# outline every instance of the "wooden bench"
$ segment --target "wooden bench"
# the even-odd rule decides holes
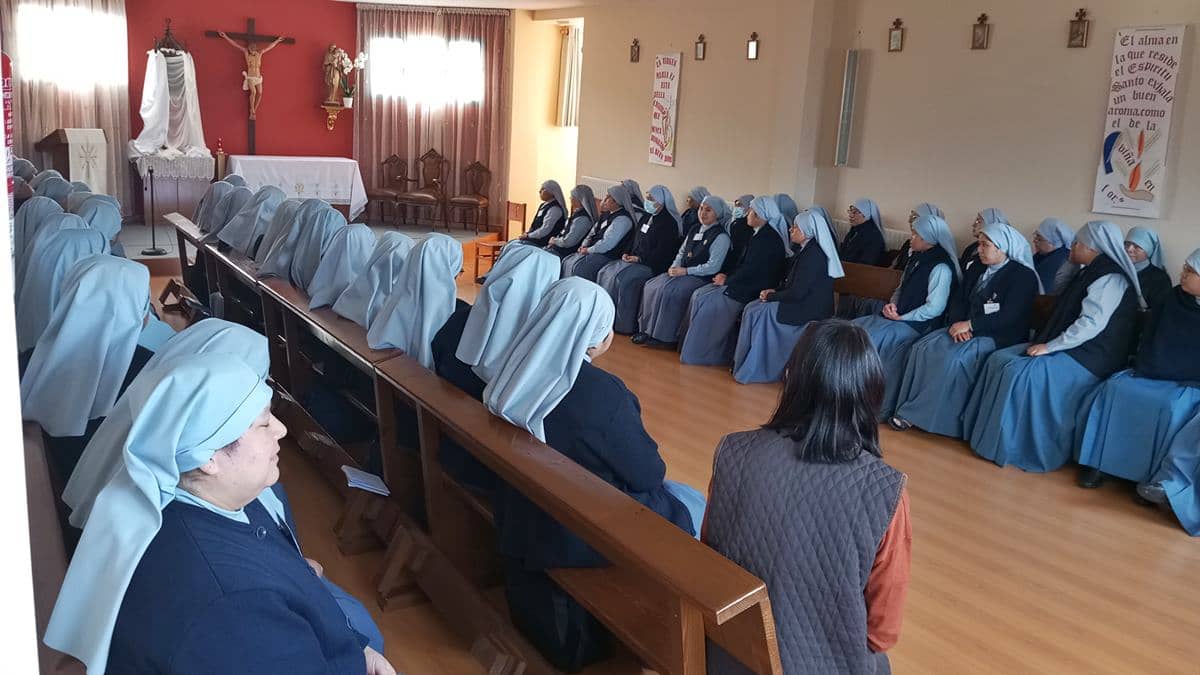
[[[209,277],[208,269],[211,264],[203,254],[205,234],[199,230],[198,226],[185,216],[174,211],[163,216],[175,229],[182,280],[171,279],[159,297],[165,311],[180,311],[192,322],[207,314]],[[189,271],[196,269],[204,282],[204,288],[193,288],[188,285]],[[189,261],[188,251],[189,247],[196,251],[196,259],[194,263]],[[167,302],[171,296],[175,296],[179,301],[175,303]]]
[[[209,262],[208,277],[211,289],[221,296],[223,308],[213,307],[214,313],[227,319],[245,325],[262,332],[261,294],[260,285],[257,276],[257,267],[253,260],[216,242],[205,243],[205,259]]]
[[[845,276],[834,281],[834,291],[840,296],[851,295],[866,298],[889,300],[895,290],[899,285],[903,275],[901,270],[854,263],[842,262]]]

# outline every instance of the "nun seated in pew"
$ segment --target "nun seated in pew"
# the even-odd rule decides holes
[[[94,195],[86,200],[73,212],[80,216],[87,223],[89,227],[101,233],[109,243],[110,253],[118,257],[126,257],[123,246],[118,240],[122,227],[122,218],[119,205],[113,203],[102,195]]]
[[[254,194],[249,188],[242,186],[237,186],[228,191],[215,205],[208,221],[208,230],[200,229],[206,233],[205,242],[217,241],[221,230],[246,206],[254,200]]]
[[[959,287],[962,274],[954,257],[956,246],[946,221],[935,216],[921,216],[911,226],[911,254],[900,285],[880,314],[859,318],[852,321],[867,332],[879,353],[885,373],[885,390],[880,419],[885,421],[893,414],[910,350],[920,338],[945,325],[945,317],[950,299]]]
[[[386,300],[391,294],[406,259],[415,244],[411,238],[398,232],[389,231],[380,235],[369,257],[358,274],[332,305],[332,310],[338,315],[355,323],[366,330]]]
[[[704,186],[697,186],[689,190],[684,200],[684,209],[681,214],[682,226],[685,233],[688,232],[699,223],[699,211],[704,199],[712,193]],[[747,201],[743,208],[749,209],[749,201]]]
[[[842,261],[859,264],[878,266],[886,264],[886,246],[884,236],[885,225],[878,207],[873,200],[864,198],[856,201],[849,207],[847,212],[850,229],[841,244],[839,253]]]
[[[732,219],[728,230],[731,242],[731,249],[720,272],[726,274],[731,273],[737,261],[741,259],[744,250],[754,233],[747,220],[749,208],[756,196],[749,194],[743,194],[734,200],[732,208]]]
[[[864,298],[848,295],[843,299],[839,299],[839,317],[851,319],[879,314],[887,302],[877,298]],[[908,219],[909,228],[920,217],[927,215],[945,219],[944,214],[940,208],[931,203],[925,202],[918,205],[911,210]],[[906,267],[911,255],[911,243],[906,239],[888,268],[903,271]]]
[[[1028,472],[1056,471],[1072,457],[1078,420],[1083,412],[1081,405],[1097,384],[1126,366],[1141,297],[1136,272],[1122,245],[1124,241],[1118,226],[1106,221],[1092,221],[1080,230],[1072,245],[1071,263],[1083,266],[1058,297],[1050,318],[1029,343],[1023,343],[991,354],[962,414],[964,435],[977,455],[1001,466],[1012,464]]]
[[[724,265],[731,246],[727,229],[731,219],[731,211],[724,200],[714,194],[704,198],[699,210],[699,222],[686,233],[680,248],[668,271],[645,283],[638,320],[638,332],[630,339],[634,344],[653,346],[674,346],[679,340],[680,329],[693,292],[710,283]]]
[[[273,219],[275,214],[281,203],[285,201],[286,195],[280,188],[270,185],[260,188],[251,201],[229,219],[228,223],[217,234],[218,241],[233,250],[249,258],[253,259],[261,241]]]
[[[590,186],[579,184],[570,192],[570,214],[566,227],[560,235],[550,237],[544,249],[564,259],[577,251],[595,224],[600,219],[600,215],[597,211],[594,194]]]
[[[75,657],[95,673],[327,672],[387,675],[395,672],[364,634],[355,629],[317,570],[301,553],[287,501],[270,487],[278,481],[279,442],[287,430],[270,412],[271,390],[252,366],[222,353],[200,354],[155,368],[131,386],[127,413],[132,423],[112,440],[119,462],[93,499],[78,548],[70,564],[43,640],[48,646]]]
[[[776,204],[784,218],[784,222],[789,226],[800,212],[798,205],[792,197],[785,193],[777,193],[772,199]]]
[[[326,250],[321,256],[309,290],[310,299],[309,308],[316,309],[333,305],[359,274],[364,271],[376,244],[376,237],[370,227],[360,222],[337,229],[331,237]]]
[[[69,195],[73,193],[75,190],[71,183],[60,177],[56,176],[50,176],[38,184],[35,189],[35,194],[39,196],[44,196],[52,199],[64,209],[68,206]]]
[[[1139,483],[1150,481],[1183,426],[1200,414],[1200,355],[1195,346],[1200,329],[1200,252],[1198,248],[1184,265],[1180,283],[1151,307],[1132,369],[1117,372],[1101,385],[1084,409],[1083,424],[1077,450],[1077,460],[1080,465],[1079,485],[1087,488],[1098,487],[1108,475]]]
[[[38,240],[31,252],[33,262],[26,273],[26,278],[19,291],[15,304],[17,346],[21,367],[27,364],[32,350],[44,332],[59,301],[65,286],[64,282],[68,272],[78,261],[96,255],[108,253],[109,249],[102,233],[89,228],[69,228],[50,231]]]
[[[1165,268],[1165,254],[1158,235],[1154,230],[1143,226],[1135,226],[1129,230],[1125,238],[1125,249],[1137,270],[1139,285],[1147,308],[1153,309],[1170,294],[1172,287],[1171,279]]]
[[[643,210],[651,217],[636,229],[629,253],[603,267],[597,275],[597,281],[612,297],[616,306],[614,330],[619,335],[631,335],[636,332],[638,312],[644,286],[648,280],[667,271],[680,245],[682,236],[682,220],[672,195],[664,185],[654,185],[643,202]]]
[[[1000,223],[1009,224],[1008,217],[998,208],[986,208],[978,213],[972,225],[972,241],[963,251],[959,259],[960,268],[965,272],[980,261],[977,253],[979,245],[978,237],[986,225]]]
[[[844,273],[830,229],[821,213],[812,209],[799,213],[789,231],[790,241],[795,252],[789,261],[785,277],[778,289],[761,291],[757,302],[750,302],[743,312],[735,353],[733,375],[736,381],[743,384],[776,382],[782,379],[785,365],[809,322],[830,318],[833,314],[834,279],[843,277]]]
[[[38,171],[36,167],[30,160],[18,157],[13,159],[13,175],[21,178],[26,181],[30,181],[37,175]]]
[[[568,226],[567,211],[568,204],[564,198],[561,187],[556,180],[547,180],[541,186],[539,195],[542,202],[535,213],[528,232],[513,241],[543,248],[549,245],[551,238],[564,236]]]
[[[1200,415],[1195,415],[1176,434],[1156,472],[1147,482],[1138,484],[1137,495],[1150,503],[1169,509],[1186,532],[1193,537],[1200,536],[1200,493],[1196,490],[1200,482]]]
[[[594,283],[601,268],[627,252],[634,235],[634,219],[638,215],[630,191],[623,184],[610,187],[600,206],[603,215],[595,223],[577,252],[565,257],[562,262],[562,277],[578,276]]]
[[[947,315],[948,329],[934,331],[920,340],[912,347],[899,389],[895,414],[888,420],[893,429],[905,430],[915,426],[928,432],[958,438],[963,438],[962,412],[986,359],[995,351],[1026,341],[1029,335],[1033,301],[1039,290],[1039,280],[1033,265],[1031,249],[1022,235],[1008,224],[994,223],[985,226],[978,237],[977,254],[981,263],[965,271],[959,292],[952,297]]]
[[[22,238],[20,231],[14,234],[14,298],[19,297],[29,269],[42,262],[41,256],[35,257],[35,252],[45,247],[48,240],[60,231],[72,229],[90,229],[85,221],[73,214],[48,210]],[[31,206],[40,206],[31,202]]]
[[[296,256],[302,234],[316,228],[318,219],[337,218],[326,214],[327,209],[333,209],[326,203],[316,198],[304,200],[295,209],[294,214],[289,220],[286,215],[291,209],[285,204],[276,213],[284,215],[280,218],[276,218],[264,236],[264,241],[256,255],[256,263],[259,278],[275,276],[299,287],[298,277],[293,277],[293,260]],[[261,250],[269,243],[269,248],[264,255]],[[323,226],[321,234],[325,234],[329,228]]]
[[[23,204],[35,196],[33,189],[29,187],[28,182],[23,179],[19,176],[13,176],[13,190],[12,194],[14,211],[18,211]]]
[[[1043,220],[1033,234],[1034,262],[1044,293],[1048,295],[1057,295],[1072,278],[1074,265],[1069,262],[1071,245],[1074,241],[1075,233],[1063,220],[1051,217]]]
[[[601,287],[573,276],[552,284],[483,393],[484,404],[496,415],[530,432],[549,446],[695,537],[703,518],[704,498],[696,489],[665,479],[665,465],[654,442],[643,426],[639,401],[620,379],[591,364],[611,347],[614,304]],[[546,575],[544,570],[561,567],[599,567],[607,564],[600,554],[527,499],[520,491],[500,481],[494,503],[499,552],[505,559],[506,596],[512,621],[555,667],[571,672],[607,654],[608,640],[603,627]]]
[[[510,351],[524,325],[549,287],[559,278],[560,262],[552,253],[532,247],[520,247],[504,254],[489,273],[472,306],[460,300],[455,311],[435,336],[432,345],[436,373],[476,400],[482,401],[484,389]],[[462,485],[477,491],[487,493],[494,489],[495,475],[449,437],[443,435],[439,455],[443,468]]]
[[[681,330],[680,362],[689,365],[716,365],[729,367],[733,362],[738,332],[738,322],[746,305],[760,296],[763,291],[778,286],[792,251],[788,231],[788,224],[774,199],[767,197],[757,197],[752,203],[747,222],[755,231],[731,274],[717,274],[710,285],[699,289],[692,294],[684,324]]]

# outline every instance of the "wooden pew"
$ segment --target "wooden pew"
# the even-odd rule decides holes
[[[834,292],[841,296],[848,295],[885,300],[889,300],[892,294],[899,285],[903,274],[901,270],[880,267],[853,263],[843,262],[842,265],[845,272],[845,276],[834,281]]]
[[[212,290],[220,294],[223,304],[223,310],[213,307],[214,312],[228,320],[237,322],[262,332],[261,295],[260,285],[257,278],[257,267],[254,261],[236,251],[229,250],[224,245],[214,242],[205,244],[206,259],[210,264],[208,275]]]
[[[204,289],[192,288],[186,285],[189,269],[196,267],[208,286],[210,262],[205,259],[203,239],[205,235],[188,217],[173,211],[163,217],[175,228],[182,281],[171,280],[159,298],[165,309],[178,310],[184,313],[190,320],[197,320],[209,301]],[[196,260],[194,264],[190,264],[187,251],[189,245],[196,250]],[[180,301],[176,304],[167,305],[167,299],[174,294]]]

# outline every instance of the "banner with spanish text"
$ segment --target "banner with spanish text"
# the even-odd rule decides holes
[[[674,166],[675,133],[677,110],[681,53],[660,54],[655,57],[650,119],[649,162],[669,166]]]

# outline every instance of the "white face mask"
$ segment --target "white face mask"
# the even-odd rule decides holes
[[[656,202],[649,198],[645,198],[643,202],[643,209],[648,213],[653,214],[657,213],[660,205]]]
[[[738,219],[745,218],[747,214],[745,208],[740,206],[734,206],[732,210],[732,215],[733,219]]]

